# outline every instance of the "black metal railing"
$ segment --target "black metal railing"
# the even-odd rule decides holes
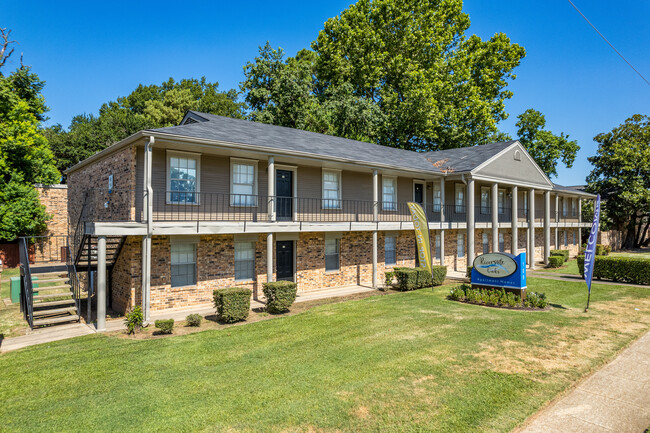
[[[31,273],[29,261],[28,242],[27,238],[19,238],[20,273],[21,282],[20,305],[21,312],[23,312],[24,319],[28,322],[30,328],[33,328],[33,289]]]
[[[72,254],[72,250],[69,245],[67,248],[67,258],[66,263],[69,282],[75,303],[75,306],[77,311],[77,315],[81,318],[80,309],[81,305],[80,304],[82,287],[78,276],[76,267],[75,263],[75,259]]]
[[[32,236],[26,238],[28,249],[28,257],[31,264],[59,263],[61,264],[67,261],[69,239],[68,236]]]

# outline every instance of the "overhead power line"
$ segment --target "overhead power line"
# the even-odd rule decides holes
[[[646,82],[646,84],[650,85],[650,82],[630,63],[605,37],[589,20],[576,6],[571,0],[567,0],[584,19],[601,37],[628,65]]]

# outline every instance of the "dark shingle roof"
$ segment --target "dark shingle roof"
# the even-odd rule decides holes
[[[593,197],[595,197],[595,194],[593,194],[586,192],[586,185],[565,186],[557,184],[554,184],[553,189],[554,190],[561,191],[583,195]]]
[[[423,153],[405,150],[295,129],[197,112],[189,112],[208,121],[150,130],[155,132],[171,134],[194,138],[214,140],[238,144],[264,147],[272,150],[274,149],[348,161],[372,164],[388,165],[394,167],[429,172],[439,173],[449,168],[456,172],[464,172],[469,171],[503,150],[516,141],[511,141],[465,148]]]

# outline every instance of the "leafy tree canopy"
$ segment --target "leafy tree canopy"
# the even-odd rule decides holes
[[[74,117],[67,131],[60,125],[54,125],[45,131],[57,159],[59,169],[63,170],[117,142],[141,130],[176,125],[181,121],[186,111],[193,110],[219,115],[239,118],[243,118],[243,104],[237,102],[237,92],[233,90],[223,92],[219,90],[218,83],[209,83],[205,77],[199,79],[183,79],[179,83],[171,78],[160,85],[140,85],[127,96],[103,104],[99,111],[99,115],[83,114]]]
[[[518,116],[518,121],[515,125],[519,128],[517,134],[521,143],[535,160],[540,167],[549,177],[553,176],[557,176],[557,165],[560,160],[566,167],[571,168],[575,159],[577,152],[580,148],[575,140],[571,141],[568,136],[561,132],[560,135],[556,135],[549,131],[544,129],[546,125],[545,116],[540,112],[531,108]]]
[[[598,134],[594,139],[598,144],[598,151],[595,156],[588,158],[594,167],[587,179],[589,192],[600,193],[606,200],[605,206],[607,215],[615,226],[627,232],[624,246],[637,248],[650,242],[647,237],[650,220],[650,116],[636,114],[609,132]]]
[[[40,128],[40,121],[47,109],[41,93],[44,83],[27,67],[22,67],[5,77],[0,71],[0,174],[0,239],[12,240],[21,235],[39,235],[46,229],[46,221],[49,217],[40,203],[37,192],[32,186],[36,183],[51,184],[59,182],[60,174],[56,167],[49,145]]]
[[[525,55],[524,49],[499,32],[486,41],[474,35],[467,37],[465,33],[470,24],[468,15],[462,12],[462,0],[360,0],[336,17],[328,20],[311,47],[313,51],[303,50],[295,57],[283,61],[281,50],[274,50],[268,45],[260,50],[260,56],[244,67],[246,78],[241,87],[254,120],[343,136],[411,150],[437,150],[485,143],[497,131],[496,124],[506,118],[504,101],[513,95],[506,88],[509,80],[516,78],[512,71]]]

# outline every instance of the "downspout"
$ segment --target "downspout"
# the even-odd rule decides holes
[[[143,215],[146,221],[147,234],[143,236],[142,251],[142,276],[141,280],[142,286],[142,307],[144,319],[144,323],[148,324],[150,317],[150,289],[151,267],[151,247],[153,214],[153,200],[152,177],[152,149],[156,139],[151,135],[145,145],[144,166],[144,188]]]

